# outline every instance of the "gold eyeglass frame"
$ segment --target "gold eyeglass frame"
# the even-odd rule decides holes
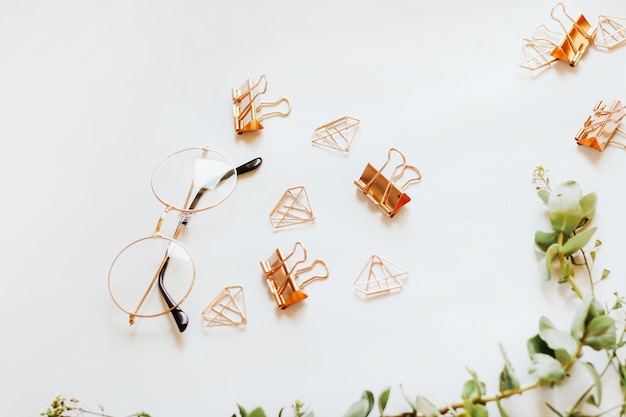
[[[195,283],[196,267],[190,252],[178,239],[187,224],[191,215],[200,212],[205,211],[220,204],[228,198],[234,190],[238,175],[256,169],[262,162],[262,158],[256,158],[236,168],[228,157],[217,150],[207,147],[194,147],[182,149],[171,154],[160,162],[152,172],[151,183],[153,193],[159,202],[166,206],[158,220],[154,232],[150,235],[136,240],[125,246],[113,260],[108,273],[108,290],[111,298],[117,307],[129,316],[129,324],[133,326],[136,318],[150,318],[157,317],[171,313],[181,333],[188,326],[188,315],[181,310],[180,306],[188,297]],[[132,310],[122,305],[113,292],[111,278],[118,260],[133,246],[152,239],[161,239],[165,241],[168,248],[148,287],[139,301],[136,308]],[[192,160],[207,159],[212,156],[219,162],[228,168],[218,180],[216,176],[210,181],[214,187],[209,187],[209,182],[202,184],[192,199],[192,191],[199,186],[192,181],[181,208],[167,201],[155,186],[155,177],[164,164],[185,153],[190,155],[194,152],[199,152],[200,156]],[[164,287],[161,280],[170,257],[169,249],[171,245],[183,249],[191,264],[191,279],[187,289],[178,301],[173,301]],[[150,293],[158,283],[160,295],[169,307],[157,313],[141,313],[141,309]],[[226,190],[215,202],[196,208],[201,196],[208,190],[215,188],[228,179],[232,179]],[[161,232],[161,228],[165,219],[170,212],[179,212],[179,218],[172,237],[164,236]]]

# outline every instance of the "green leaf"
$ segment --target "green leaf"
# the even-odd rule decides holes
[[[590,296],[585,296],[582,301],[579,308],[577,310],[571,326],[570,333],[574,338],[575,340],[580,341],[585,333],[585,329],[588,323],[596,316],[605,313],[601,310],[601,306]]]
[[[411,398],[404,392],[403,387],[404,386],[400,385],[400,390],[403,396],[411,408],[414,413],[418,412],[417,411],[417,406]]]
[[[564,417],[562,413],[561,413],[552,406],[551,404],[547,403],[546,402],[546,406],[554,413],[558,416],[560,417]]]
[[[537,334],[529,339],[527,342],[527,349],[531,360],[536,354],[541,353],[546,354],[555,358],[555,354],[554,350],[550,349],[544,340]]]
[[[590,240],[598,227],[593,227],[577,234],[569,239],[564,243],[560,249],[560,253],[566,256],[569,256],[583,248]]]
[[[366,415],[369,415],[375,404],[375,399],[373,394],[371,391],[365,390],[363,393],[362,398],[366,399],[368,402],[368,410]]]
[[[422,414],[426,417],[436,417],[440,416],[439,411],[436,406],[423,396],[417,396],[416,400],[416,404],[417,412]]]
[[[516,389],[520,387],[519,381],[515,374],[514,370],[502,345],[500,345],[500,351],[504,359],[505,363],[499,377],[499,388],[500,392],[502,392],[513,389]]]
[[[247,413],[246,411],[241,405],[237,404],[238,409],[241,417],[247,417]]]
[[[546,252],[550,246],[558,241],[559,232],[550,232],[537,231],[535,234],[535,243],[542,252]]]
[[[582,213],[582,222],[584,223],[590,221],[594,218],[596,209],[597,201],[597,196],[595,192],[592,192],[582,197],[579,201],[581,207]]]
[[[570,357],[574,355],[578,347],[577,341],[568,333],[555,328],[552,322],[547,317],[543,316],[540,319],[540,330],[539,335],[553,351],[561,350],[565,351]]]
[[[484,383],[479,380],[477,375],[475,371],[468,369],[468,371],[472,377],[472,379],[465,382],[461,396],[464,399],[472,399],[481,397],[486,391]]]
[[[537,193],[543,202],[543,203],[547,205],[550,194],[550,192],[546,189],[539,189]]]
[[[548,211],[553,230],[563,232],[567,237],[578,227],[583,217],[583,211],[580,202],[582,195],[582,188],[574,181],[567,181],[554,189],[548,200]]]
[[[541,353],[537,353],[532,358],[529,373],[534,376],[540,381],[551,382],[555,382],[563,380],[566,376],[564,369],[560,362],[553,357],[549,355]]]
[[[260,408],[256,408],[252,410],[248,416],[249,417],[266,417],[266,415],[262,409]]]
[[[588,346],[589,346],[595,350],[610,349],[614,349],[616,342],[616,335],[615,320],[607,315],[601,315],[593,318],[586,327],[586,331],[583,343]]]
[[[381,416],[384,412],[384,408],[385,410],[390,394],[390,388],[385,389],[380,395],[378,399],[378,406]]]
[[[620,362],[618,362],[618,368],[620,380],[620,386],[622,390],[626,390],[626,366]]]
[[[606,269],[603,269],[601,277],[601,281],[602,280],[606,279],[609,275],[610,274],[610,270]]]
[[[484,404],[466,404],[465,409],[469,413],[470,417],[488,417],[488,412]]]
[[[584,362],[583,365],[588,370],[592,377],[594,382],[593,384],[596,389],[596,395],[594,399],[594,405],[599,405],[602,400],[602,384],[601,377],[597,371],[592,363],[588,362]]]
[[[501,404],[501,401],[499,397],[496,397],[496,404],[500,413],[500,417],[509,417],[508,413],[506,412]]]
[[[344,415],[344,417],[367,417],[369,413],[370,409],[370,405],[368,399],[362,398],[351,406]]]
[[[544,273],[547,280],[550,280],[551,276],[552,263],[556,259],[558,255],[560,250],[560,246],[558,243],[554,243],[547,249],[544,261],[545,265],[545,271]]]

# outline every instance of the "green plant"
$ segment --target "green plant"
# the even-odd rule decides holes
[[[88,415],[104,417],[113,417],[105,413],[102,406],[98,407],[99,411],[90,410],[81,405],[79,400],[72,398],[73,399],[68,399],[58,394],[53,400],[47,410],[41,413],[42,416],[49,417],[77,417],[83,415]],[[150,415],[143,412],[128,415],[128,417],[150,417]]]

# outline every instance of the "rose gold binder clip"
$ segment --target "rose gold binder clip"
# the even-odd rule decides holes
[[[272,102],[262,102],[260,97],[266,93],[268,84],[265,75],[262,75],[255,84],[250,78],[239,88],[232,88],[233,109],[234,123],[235,131],[239,134],[260,130],[264,128],[261,121],[268,117],[277,116],[287,117],[291,111],[291,105],[288,99],[284,97]],[[282,102],[286,103],[288,109],[284,112],[276,111],[264,114],[262,112],[263,107],[277,106]]]
[[[287,189],[279,201],[269,215],[270,221],[274,229],[282,228],[305,223],[313,222],[315,219],[306,189],[302,186]]]
[[[407,270],[377,255],[372,255],[353,283],[353,287],[360,292],[367,296],[378,295],[383,294],[402,289],[407,280],[409,275]]]
[[[524,68],[534,70],[548,65],[557,60],[565,61],[572,67],[576,65],[589,46],[593,41],[597,28],[592,26],[581,13],[575,20],[568,14],[563,3],[559,2],[551,9],[551,18],[558,23],[562,31],[558,32],[549,29],[544,25],[537,26],[531,38],[522,38],[522,45],[521,56],[519,65]],[[570,28],[566,28],[561,20],[555,16],[555,10],[560,7],[571,24]],[[561,40],[556,40],[559,35]]]
[[[421,180],[422,176],[421,172],[414,166],[406,164],[405,156],[396,148],[390,148],[386,161],[379,170],[369,162],[358,180],[353,183],[389,217],[393,217],[401,207],[408,203],[411,199],[404,191],[410,184]],[[394,167],[390,176],[387,177],[384,172],[391,160],[394,153],[400,156],[401,162]],[[396,185],[396,181],[409,177],[402,186]],[[413,171],[414,178],[406,171]]]
[[[341,118],[328,123],[317,128],[314,132],[312,143],[315,145],[345,152],[349,151],[353,140],[357,134],[360,123],[360,120],[349,116],[345,116]]]
[[[307,285],[315,280],[328,278],[328,269],[324,261],[318,259],[314,261],[307,267],[299,267],[306,259],[307,255],[305,247],[299,242],[296,242],[291,253],[286,256],[283,255],[279,248],[265,261],[261,261],[261,267],[265,276],[268,287],[278,307],[284,309],[293,304],[303,300],[309,297],[301,290]],[[302,251],[301,259],[294,262],[291,259],[299,249]],[[300,284],[299,279],[301,275],[309,276]],[[313,275],[313,269],[319,269],[323,270],[321,273]]]
[[[247,323],[243,286],[230,286],[224,288],[212,302],[202,311],[201,315],[203,327],[224,326],[232,326],[243,325]]]
[[[598,151],[603,151],[609,143],[614,143],[626,148],[626,144],[615,141],[614,137],[618,134],[626,139],[626,133],[619,128],[619,124],[626,115],[626,106],[622,105],[621,101],[617,100],[609,107],[601,100],[594,106],[592,115],[588,116],[582,128],[577,134],[575,138],[577,144],[589,147]]]

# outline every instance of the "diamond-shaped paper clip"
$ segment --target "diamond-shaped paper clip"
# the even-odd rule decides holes
[[[349,152],[352,142],[356,135],[360,124],[360,120],[349,116],[342,117],[317,128],[314,132],[312,143],[319,146],[325,147],[344,152]]]
[[[595,46],[601,49],[611,49],[625,43],[626,41],[626,18],[613,16],[599,15],[598,18],[598,30],[594,42]]]
[[[315,217],[313,213],[306,189],[302,186],[298,186],[287,189],[277,204],[271,212],[269,216],[272,226],[276,229],[314,221]]]
[[[626,148],[626,144],[623,141],[626,136],[626,132],[620,129],[619,125],[626,115],[626,106],[622,105],[621,101],[617,100],[609,107],[601,100],[593,107],[593,113],[587,117],[583,126],[575,137],[576,144],[589,147],[597,151],[603,151],[610,142]],[[616,138],[618,135],[622,137],[622,142],[618,142]]]
[[[391,292],[395,290],[399,290],[403,287],[407,280],[409,275],[407,270],[377,255],[372,255],[353,283],[355,289],[367,296],[377,295]]]
[[[242,286],[230,286],[224,288],[218,295],[201,313],[203,327],[226,326],[232,326],[243,325],[247,323],[244,294]]]

